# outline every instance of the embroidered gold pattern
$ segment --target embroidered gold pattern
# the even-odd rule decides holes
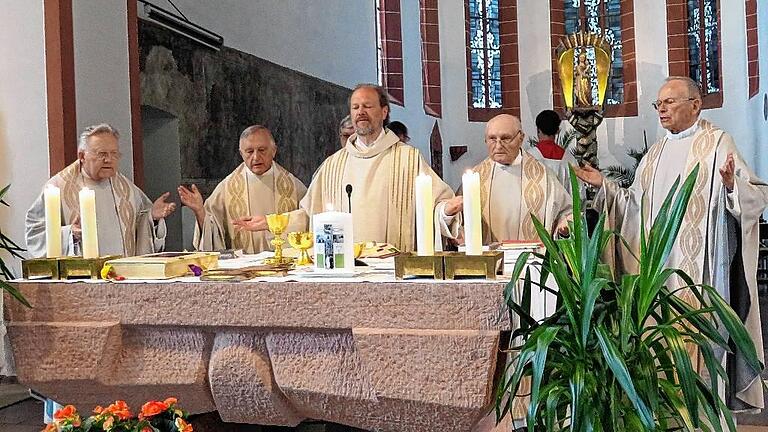
[[[538,235],[533,223],[532,214],[543,223],[545,223],[544,218],[545,193],[542,184],[546,184],[545,179],[546,170],[542,164],[526,153],[524,151],[522,165],[522,188],[524,205],[527,209],[521,219],[521,239],[528,240],[538,239]]]

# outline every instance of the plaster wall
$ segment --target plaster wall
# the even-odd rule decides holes
[[[133,175],[131,116],[129,77],[127,21],[127,4],[125,0],[78,0],[72,2],[72,7],[77,123],[78,134],[87,126],[105,122],[117,128],[121,133],[120,142],[121,152],[125,155],[120,162],[121,173],[132,179]]]

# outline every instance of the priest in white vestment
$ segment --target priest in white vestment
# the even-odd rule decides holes
[[[577,170],[577,175],[587,183],[600,188],[594,206],[607,212],[609,225],[619,230],[635,253],[639,252],[640,228],[648,231],[664,199],[678,176],[683,180],[697,164],[701,168],[679,234],[666,266],[683,269],[696,282],[713,286],[725,297],[744,322],[752,337],[760,360],[764,360],[756,277],[758,250],[759,218],[768,204],[768,186],[752,172],[739,152],[732,137],[710,122],[699,117],[703,104],[698,84],[686,77],[669,77],[661,88],[653,105],[657,109],[661,125],[667,130],[666,135],[653,145],[638,165],[634,183],[627,189],[620,188],[613,182],[604,179],[600,172],[588,166]],[[753,371],[738,355],[727,357],[730,386],[726,394],[727,405],[736,411],[752,411],[763,408],[763,391],[759,371]],[[616,245],[610,252],[609,260],[614,260],[618,271],[637,272],[638,263],[624,247]],[[695,299],[689,292],[683,292],[682,297],[695,305]],[[647,226],[641,227],[641,214]]]
[[[79,191],[85,187],[95,191],[98,246],[100,255],[115,255],[132,256],[156,252],[164,249],[166,230],[164,219],[175,210],[175,204],[166,202],[169,192],[165,193],[153,202],[127,178],[117,171],[121,154],[119,150],[119,132],[107,123],[85,128],[79,139],[77,160],[46,182],[46,186],[51,185],[60,188],[62,213],[62,251],[64,255],[79,255],[81,237]],[[46,256],[45,205],[42,192],[28,211],[26,217],[26,243],[29,254],[34,257]]]
[[[300,204],[309,216],[330,210],[350,212],[350,201],[353,218],[354,241],[386,242],[403,251],[415,250],[415,207],[414,186],[415,178],[421,173],[432,177],[436,232],[435,247],[440,247],[440,234],[453,239],[458,233],[460,218],[456,216],[461,207],[461,198],[455,198],[452,190],[433,171],[417,149],[404,143],[392,132],[384,128],[389,112],[389,103],[385,90],[373,84],[364,84],[356,87],[350,98],[350,114],[357,132],[348,139],[345,147],[326,159],[315,174],[306,195]]]
[[[307,190],[302,182],[273,160],[278,148],[269,129],[260,125],[254,125],[245,129],[240,136],[239,149],[243,162],[215,188],[210,197],[204,201],[195,184],[188,188],[179,185],[180,200],[193,211],[197,221],[194,238],[194,245],[198,250],[211,251],[226,249],[242,249],[245,253],[252,254],[272,249],[270,242],[274,237],[268,230],[266,219],[267,214],[289,213],[289,222],[286,232],[307,230],[306,214],[298,208],[298,203]]]
[[[533,223],[532,214],[539,219],[550,233],[560,232],[567,233],[567,224],[572,215],[572,198],[560,182],[557,175],[529,153],[521,149],[524,137],[518,117],[506,114],[501,114],[491,119],[486,125],[485,140],[488,150],[488,157],[472,169],[480,175],[483,244],[506,240],[539,240]]]

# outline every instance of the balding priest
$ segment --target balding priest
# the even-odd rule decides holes
[[[310,216],[331,209],[345,212],[350,210],[349,199],[354,220],[354,241],[373,241],[389,243],[402,251],[411,251],[415,249],[415,203],[414,184],[417,176],[422,173],[431,177],[436,233],[451,238],[457,236],[460,220],[456,215],[461,207],[461,198],[455,198],[452,190],[435,174],[417,149],[400,141],[397,135],[384,128],[389,116],[389,101],[385,90],[379,86],[371,84],[361,84],[356,87],[350,97],[350,113],[356,133],[349,137],[344,147],[324,161],[314,176],[307,193],[300,205]],[[440,236],[436,235],[436,247],[440,246]]]
[[[577,175],[587,183],[600,188],[595,201],[597,207],[608,214],[608,221],[612,228],[620,232],[635,254],[640,250],[640,229],[648,230],[668,192],[678,176],[686,177],[698,164],[698,177],[685,214],[681,228],[666,265],[684,270],[697,284],[710,284],[725,297],[744,322],[754,341],[759,359],[764,362],[763,345],[756,277],[759,242],[759,219],[768,204],[768,185],[754,174],[740,154],[732,137],[709,121],[700,118],[702,98],[698,84],[687,77],[670,77],[664,83],[653,106],[657,110],[660,122],[667,132],[648,152],[638,165],[635,182],[626,190],[603,178],[599,171],[587,166],[577,171]],[[763,384],[759,372],[748,367],[739,356],[728,355],[729,386],[726,401],[731,409],[751,411],[763,408]],[[637,273],[638,265],[628,249],[617,244],[611,256],[619,270]],[[681,291],[679,295],[687,301],[697,303],[690,291]],[[647,226],[641,227],[641,219]]]
[[[507,240],[539,240],[533,222],[532,215],[536,216],[551,234],[558,232],[565,234],[568,229],[567,223],[572,214],[572,202],[571,197],[560,182],[557,175],[530,154],[520,148],[524,140],[520,121],[517,117],[507,114],[499,114],[487,123],[485,133],[485,141],[488,151],[488,157],[473,169],[480,176],[482,229],[484,244]]]
[[[272,249],[270,242],[273,238],[267,227],[266,215],[276,213],[289,213],[289,223],[286,232],[306,230],[307,220],[305,212],[298,210],[298,203],[307,191],[304,184],[274,160],[277,150],[277,145],[269,129],[261,125],[253,125],[242,131],[239,141],[239,151],[243,162],[215,188],[210,197],[204,202],[196,186],[189,188],[179,186],[178,191],[182,202],[194,212],[197,222],[193,244],[198,250],[211,251],[226,249],[240,249],[250,254]]]
[[[60,189],[63,223],[61,230],[63,255],[79,255],[81,235],[79,193],[84,187],[94,190],[97,225],[98,251],[100,255],[119,255],[130,256],[150,253],[163,250],[166,230],[164,219],[175,210],[175,204],[166,202],[169,192],[165,193],[153,202],[127,178],[118,172],[118,163],[122,155],[119,149],[119,132],[107,123],[87,127],[81,134],[78,145],[78,159],[47,182],[45,187],[54,186]],[[36,258],[46,256],[45,205],[42,193],[28,211],[26,217],[26,241],[29,254]]]

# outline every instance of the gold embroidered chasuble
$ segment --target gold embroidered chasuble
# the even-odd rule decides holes
[[[759,217],[768,204],[768,185],[754,175],[738,152],[732,137],[708,121],[701,119],[693,136],[684,166],[685,172],[679,172],[682,182],[698,163],[699,170],[692,195],[676,242],[666,265],[684,270],[695,282],[712,285],[728,300],[743,320],[755,343],[759,358],[763,361],[763,345],[759,314],[756,277],[758,248]],[[660,176],[669,175],[669,166],[676,163],[664,157],[665,147],[678,145],[685,140],[672,140],[665,137],[651,147],[637,168],[635,181],[629,189],[622,189],[606,179],[593,205],[608,213],[607,222],[611,228],[619,230],[635,253],[640,250],[640,214],[644,217],[646,233],[650,228],[653,218],[668,191],[658,186]],[[727,394],[727,404],[735,410],[750,410],[763,407],[763,394],[758,374],[750,369],[739,356],[728,355],[730,385]],[[607,249],[606,259],[619,271],[634,272],[638,270],[637,262],[627,249],[613,241]],[[730,194],[723,185],[719,170],[729,153],[733,154],[735,162],[735,188]],[[685,290],[679,295],[691,304],[698,304],[691,292]],[[695,350],[689,350],[694,359],[699,357]]]
[[[289,225],[286,232],[307,230],[306,217],[302,211],[297,211],[299,201],[306,191],[306,187],[295,177],[279,164],[273,162],[272,169],[260,177],[250,172],[245,163],[241,164],[217,186],[205,203],[206,218],[202,229],[196,226],[194,243],[199,250],[241,249],[246,253],[256,253],[273,248],[269,242],[274,236],[267,231],[254,232],[236,229],[230,221],[253,214],[286,213],[290,214]]]
[[[158,239],[151,216],[152,203],[141,190],[122,174],[117,173],[113,177],[98,183],[108,182],[114,202],[114,209],[119,226],[115,227],[107,226],[103,223],[96,225],[100,238],[108,233],[104,231],[117,228],[122,244],[122,255],[129,256],[145,254],[161,250],[164,244],[164,221],[159,222],[157,230],[163,233]],[[79,192],[90,180],[86,181],[79,161],[75,161],[60,172],[46,183],[59,187],[61,192],[62,218],[63,229],[69,233],[69,225],[79,217]],[[26,227],[28,248],[33,256],[45,256],[45,224],[42,194],[28,211]],[[97,211],[108,206],[97,204]],[[74,254],[75,250],[68,250],[64,253]],[[97,213],[97,220],[104,220]],[[67,249],[67,240],[62,245]]]
[[[484,245],[504,240],[534,240],[538,239],[533,220],[532,215],[539,219],[550,233],[554,231],[559,223],[564,222],[572,213],[571,198],[553,172],[529,153],[521,150],[521,161],[520,178],[510,181],[504,177],[514,175],[499,169],[498,164],[488,158],[472,169],[480,175],[483,240]],[[508,198],[501,202],[492,199],[492,195],[498,197],[499,195],[492,192],[502,184],[519,186],[510,188]],[[498,225],[503,219],[503,215],[511,212],[518,213],[510,220],[517,221],[520,227],[503,227]],[[506,238],[499,238],[495,233],[502,233]],[[512,238],[515,232],[518,238]]]
[[[435,207],[436,244],[441,233],[454,237],[460,220],[455,217],[450,227],[440,219],[438,204],[454,196],[452,191],[432,170],[422,157],[417,149],[399,141],[398,136],[388,130],[369,147],[359,148],[355,143],[356,135],[351,136],[346,146],[325,160],[316,173],[300,206],[310,215],[330,210],[349,211],[351,201],[354,236],[355,241],[376,241],[389,243],[403,251],[415,250],[415,231],[414,184],[416,176],[422,173],[432,176]],[[351,199],[346,195],[346,185],[352,185]]]

